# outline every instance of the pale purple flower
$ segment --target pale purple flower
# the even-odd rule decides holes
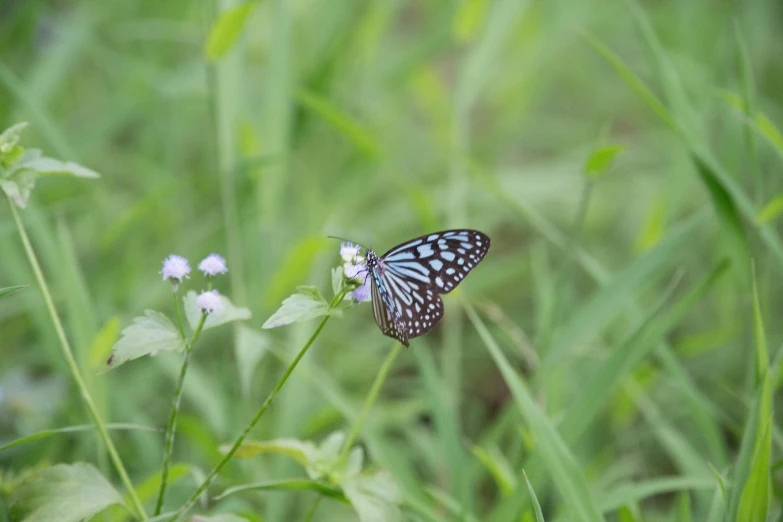
[[[361,284],[357,289],[352,292],[352,296],[354,300],[361,303],[370,300],[371,296],[370,293],[370,286],[367,284]]]
[[[217,290],[203,291],[197,298],[196,302],[199,309],[204,313],[212,313],[220,309],[222,305],[222,299]]]
[[[363,263],[354,264],[352,263],[348,263],[344,265],[344,273],[346,278],[352,280],[363,280],[367,272],[366,267]]]
[[[176,290],[176,285],[183,282],[184,278],[189,278],[188,274],[190,273],[191,269],[187,259],[179,255],[171,254],[163,262],[163,267],[160,273],[162,274],[164,280],[170,280]]]
[[[342,260],[346,263],[354,263],[361,249],[360,245],[355,245],[349,242],[341,243],[340,252]]]
[[[198,268],[200,270],[208,277],[213,277],[219,274],[224,274],[228,271],[225,259],[219,255],[214,253],[212,253],[199,263]]]

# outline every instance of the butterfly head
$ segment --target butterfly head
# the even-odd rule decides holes
[[[377,256],[373,250],[368,249],[366,252],[366,265],[368,269],[371,269],[378,265],[378,261],[379,261]]]

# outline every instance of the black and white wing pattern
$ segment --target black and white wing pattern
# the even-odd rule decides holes
[[[374,316],[383,334],[398,339],[408,347],[409,339],[423,335],[434,327],[443,316],[444,310],[442,301],[439,295],[451,292],[483,258],[489,249],[490,241],[489,236],[474,230],[459,229],[428,234],[414,239],[395,247],[379,258],[368,255],[368,264],[372,277],[372,296]]]

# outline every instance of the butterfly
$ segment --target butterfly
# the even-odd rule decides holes
[[[466,229],[442,231],[421,236],[396,246],[380,257],[368,248],[366,252],[366,266],[371,282],[371,294],[374,318],[383,334],[396,339],[408,347],[410,339],[423,335],[433,328],[443,316],[444,309],[440,294],[446,294],[455,289],[466,275],[484,258],[490,247],[490,238],[482,232]]]

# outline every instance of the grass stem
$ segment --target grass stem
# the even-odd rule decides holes
[[[16,206],[11,199],[7,197],[8,204],[27,256],[44,299],[46,306],[60,342],[63,354],[84,402],[114,465],[127,491],[137,515],[144,521],[148,518],[142,503],[135,490],[122,461],[108,433],[94,401],[80,372],[53,301],[49,288]]]

